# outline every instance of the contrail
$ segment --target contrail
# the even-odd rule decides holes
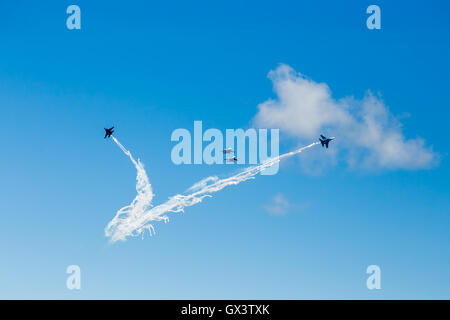
[[[137,195],[131,204],[119,210],[114,217],[109,223],[105,229],[105,235],[110,238],[111,243],[120,240],[125,241],[127,237],[141,235],[148,228],[150,235],[156,233],[150,222],[159,221],[169,222],[167,213],[174,212],[184,212],[184,208],[191,206],[200,202],[206,197],[212,197],[212,194],[217,192],[228,186],[235,185],[247,180],[252,179],[258,174],[276,163],[280,162],[281,159],[295,155],[320,143],[314,142],[309,145],[267,160],[261,164],[256,166],[250,167],[233,176],[227,178],[221,179],[215,176],[208,177],[195,184],[187,190],[188,194],[178,194],[172,197],[167,201],[157,206],[152,206],[152,200],[154,195],[145,170],[139,159],[136,161],[128,150],[122,146],[116,138],[112,137],[114,141],[131,160],[137,169],[137,186],[136,184]]]

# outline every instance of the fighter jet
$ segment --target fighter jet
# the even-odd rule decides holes
[[[236,156],[234,156],[231,158],[225,159],[229,162],[236,162],[238,160]]]
[[[329,142],[333,140],[334,139],[335,139],[334,137],[328,138],[324,137],[326,136],[320,135],[319,141],[320,141],[323,148],[325,145],[327,149],[328,147]]]
[[[106,140],[106,138],[111,136],[114,131],[113,128],[114,130],[114,126],[109,129],[105,128],[104,127],[105,133],[104,139],[105,138]]]
[[[228,154],[233,152],[234,151],[230,148],[226,148],[228,149],[224,149],[223,152],[224,154]]]

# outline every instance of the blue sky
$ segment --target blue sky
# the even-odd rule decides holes
[[[287,299],[320,298],[450,298],[450,223],[448,141],[450,51],[447,1],[416,1],[408,3],[387,1],[304,2],[283,1],[171,2],[164,1],[113,3],[105,1],[76,1],[81,8],[82,29],[69,31],[65,24],[69,2],[21,3],[3,0],[0,6],[0,134],[3,140],[0,161],[0,217],[0,298],[89,298],[186,299],[242,298]],[[103,127],[115,125],[117,138],[143,161],[159,203],[211,174],[226,176],[236,172],[236,167],[213,165],[174,165],[170,160],[172,130],[193,127],[193,120],[202,120],[206,128],[249,128],[261,103],[278,97],[267,74],[282,63],[320,83],[327,83],[335,100],[350,96],[361,100],[369,89],[381,97],[391,113],[402,121],[402,134],[408,139],[423,138],[440,160],[429,169],[352,168],[340,157],[313,175],[302,167],[302,155],[282,163],[278,175],[261,177],[224,190],[180,215],[174,213],[169,224],[155,223],[157,236],[131,239],[110,245],[103,230],[118,209],[130,203],[135,195],[135,169],[112,141],[103,140]],[[83,289],[71,291],[66,288],[66,266],[75,264],[81,267]],[[382,9],[382,30],[366,29],[366,6],[377,3]],[[367,290],[365,268],[372,264],[380,265],[382,290]],[[283,216],[270,215],[266,208],[279,193],[291,204]],[[282,137],[280,152],[290,151],[300,143],[296,137]]]

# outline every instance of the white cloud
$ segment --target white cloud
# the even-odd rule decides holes
[[[279,193],[272,198],[270,203],[264,206],[264,208],[268,213],[272,215],[277,216],[285,215],[290,207],[289,201],[285,198],[283,194]]]
[[[321,133],[332,135],[338,137],[332,147],[344,154],[347,161],[351,166],[374,168],[403,169],[419,169],[431,167],[438,159],[438,155],[425,145],[424,140],[420,138],[412,139],[406,139],[403,135],[400,122],[393,116],[380,98],[375,96],[369,90],[363,100],[356,100],[352,98],[337,100],[332,98],[330,89],[327,84],[314,82],[286,65],[281,65],[276,69],[270,72],[268,76],[272,81],[277,98],[267,100],[258,106],[259,111],[254,119],[255,125],[267,127],[279,128],[284,132],[301,140],[314,139]]]

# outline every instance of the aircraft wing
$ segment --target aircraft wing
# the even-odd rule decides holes
[[[326,139],[326,137],[321,134],[322,135],[320,135],[322,139]]]

